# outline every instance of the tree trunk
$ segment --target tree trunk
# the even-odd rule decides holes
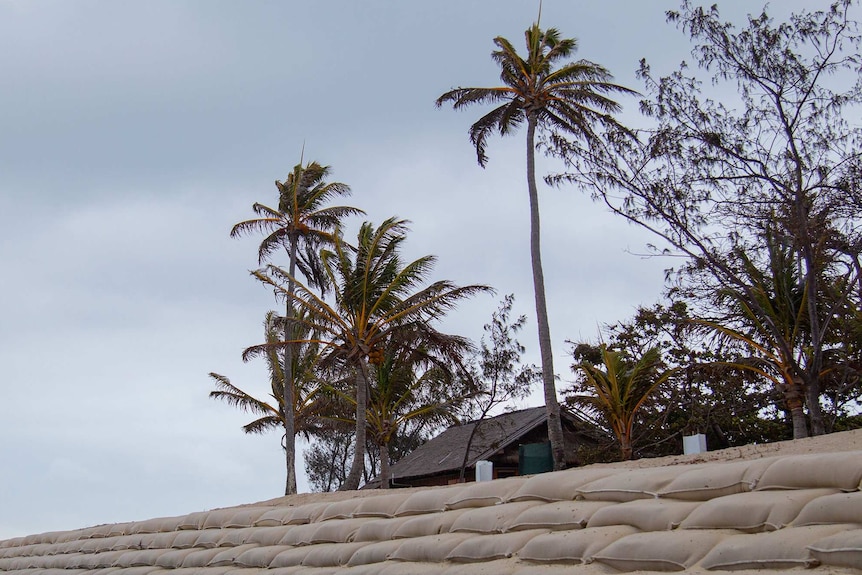
[[[488,409],[485,409],[480,416],[475,422],[473,429],[472,429],[467,442],[459,473],[459,482],[466,482],[466,468],[468,463],[470,451],[475,437],[478,432],[480,426],[487,415]]]
[[[811,427],[810,432],[812,436],[816,436],[825,434],[825,425],[822,407],[820,403],[821,389],[819,378],[815,375],[815,380],[808,382],[805,386],[806,403]]]
[[[633,453],[633,449],[631,437],[630,435],[622,434],[620,437],[620,441],[621,457],[623,461],[628,461],[632,459]]]
[[[295,393],[293,367],[295,344],[290,343],[285,345],[284,351],[283,366],[284,387],[283,392],[283,407],[285,437],[284,446],[285,452],[286,474],[285,495],[297,494],[297,488],[295,466]],[[295,283],[292,278],[288,284],[288,293],[284,331],[285,341],[295,340],[295,326],[293,322],[296,314],[292,297],[295,291]],[[295,277],[297,253],[297,243],[296,238],[292,238],[290,244],[289,272],[291,278]]]
[[[364,468],[366,447],[366,414],[368,379],[367,369],[364,358],[360,358],[357,366],[356,383],[355,445],[353,461],[348,475],[340,489],[341,491],[358,489]]]
[[[381,482],[380,489],[390,489],[390,472],[389,451],[388,442],[384,442],[379,445],[380,455],[380,474]]]
[[[553,357],[545,293],[540,244],[540,223],[538,197],[535,175],[535,133],[537,122],[535,114],[528,111],[527,146],[527,179],[529,195],[531,231],[530,236],[530,246],[540,352],[541,356],[543,387],[547,411],[548,427],[548,434],[551,445],[555,470],[565,469],[565,449],[559,402],[557,397],[553,364]]]
[[[799,439],[809,437],[808,428],[803,407],[804,403],[802,389],[799,381],[795,378],[793,383],[787,386],[784,392],[786,405],[791,417],[793,435],[793,439]]]

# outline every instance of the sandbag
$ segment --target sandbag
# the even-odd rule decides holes
[[[691,470],[682,472],[668,484],[658,492],[659,497],[695,501],[705,501],[718,497],[751,491],[755,488],[768,467],[778,459],[774,457],[747,461],[741,461],[729,463],[714,463]]]
[[[757,490],[830,488],[851,491],[859,490],[862,479],[862,451],[786,456],[779,458],[767,468],[756,487]]]
[[[612,543],[626,536],[638,533],[635,527],[619,525],[611,527],[604,527],[552,532],[538,535],[525,544],[518,555],[523,560],[539,562],[556,562],[591,563],[594,555]]]
[[[452,497],[446,501],[446,509],[456,509],[476,507],[483,507],[503,503],[525,483],[526,479],[522,477],[511,477],[513,478],[500,479],[488,482],[477,482],[456,491]]]
[[[483,534],[502,533],[510,526],[521,513],[531,508],[543,504],[539,501],[523,501],[487,507],[471,508],[457,518],[449,529],[450,532],[470,532]]]
[[[445,558],[449,561],[458,562],[483,562],[509,558],[514,556],[532,539],[547,532],[546,530],[536,529],[530,530],[513,532],[502,534],[480,535],[469,538],[452,549]]]
[[[590,518],[587,527],[600,527],[618,525],[630,525],[642,531],[663,531],[675,529],[694,510],[701,504],[695,501],[684,501],[656,499],[643,499],[629,502],[607,505],[597,510]]]
[[[679,527],[683,529],[734,529],[750,532],[773,531],[790,524],[799,514],[806,504],[818,498],[835,493],[834,489],[805,489],[782,491],[757,491],[720,497],[703,503],[689,514]]]
[[[849,529],[818,540],[807,547],[813,557],[823,565],[852,568],[862,570],[862,529]]]
[[[812,567],[818,565],[818,560],[807,547],[808,544],[847,529],[844,525],[791,527],[772,532],[731,536],[717,544],[704,558],[701,563],[704,568],[712,570],[768,569],[787,569],[803,567]]]
[[[678,531],[659,531],[633,534],[622,538],[612,543],[593,556],[594,561],[610,566],[620,571],[680,571],[688,569],[698,562],[722,540],[736,532],[728,530]]]
[[[578,500],[580,501],[560,501],[540,504],[529,508],[520,513],[511,523],[507,529],[513,531],[532,529],[565,530],[584,528],[590,519],[600,508],[616,505],[610,502]]]
[[[621,469],[597,466],[588,468],[578,468],[555,472],[539,474],[529,478],[510,498],[511,501],[536,500],[549,502],[574,500],[578,495],[578,489],[583,486],[594,481],[622,472]]]

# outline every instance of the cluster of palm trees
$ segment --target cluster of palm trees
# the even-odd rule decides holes
[[[258,217],[235,224],[232,237],[261,231],[265,235],[258,252],[262,267],[251,274],[274,291],[277,298],[285,303],[285,315],[267,314],[265,342],[245,349],[243,358],[265,357],[270,368],[273,403],[262,402],[239,389],[221,374],[211,374],[218,387],[210,395],[262,415],[244,428],[248,432],[264,431],[280,424],[284,429],[287,478],[285,494],[296,493],[295,437],[300,434],[310,436],[330,424],[349,418],[355,425],[354,459],[342,489],[357,489],[362,479],[368,430],[381,451],[381,466],[385,477],[388,464],[387,446],[404,420],[417,417],[439,418],[450,398],[444,394],[423,394],[428,388],[443,389],[471,344],[463,338],[442,333],[433,324],[462,300],[491,288],[480,285],[458,286],[445,280],[426,282],[435,260],[431,255],[406,263],[399,252],[408,232],[407,221],[389,218],[377,226],[367,221],[360,226],[355,244],[344,239],[343,218],[364,213],[353,207],[328,205],[328,200],[350,193],[346,184],[326,182],[329,169],[314,162],[297,165],[284,182],[276,182],[279,193],[278,209],[256,204],[252,207]],[[269,261],[280,246],[289,254],[287,270]],[[352,418],[345,406],[352,406]]]
[[[766,15],[750,20],[747,32],[731,35],[715,9],[705,12],[684,1],[682,12],[668,15],[703,43],[694,52],[700,66],[715,73],[714,81],[737,81],[745,105],[742,117],[708,99],[701,102],[696,84],[681,73],[655,80],[644,62],[640,70],[649,92],[640,109],[659,126],[639,133],[620,125],[613,116],[621,108],[613,98],[637,93],[616,83],[606,68],[586,60],[571,61],[578,43],[536,23],[525,31],[526,53],[520,54],[506,38],[495,37],[492,58],[500,70],[500,86],[455,88],[436,98],[437,107],[449,104],[457,111],[477,104],[491,106],[468,130],[480,167],[488,163],[487,145],[494,132],[506,136],[525,126],[531,262],[543,388],[555,469],[565,467],[565,452],[541,257],[539,201],[535,161],[538,140],[573,169],[550,180],[585,184],[614,212],[658,235],[686,258],[664,321],[642,308],[634,324],[616,331],[614,341],[575,352],[576,394],[569,401],[601,414],[619,441],[623,459],[633,456],[633,433],[661,390],[665,407],[689,400],[698,385],[716,408],[727,398],[732,414],[727,423],[744,427],[736,414],[762,387],[772,388],[754,418],[772,406],[788,414],[795,438],[828,431],[822,400],[857,401],[860,383],[862,270],[858,236],[859,130],[843,121],[842,107],[861,101],[858,89],[836,94],[818,83],[827,72],[853,66],[840,50],[823,52],[808,65],[798,65],[797,44],[840,46],[841,37],[858,46],[847,25],[850,1],[844,0],[827,12],[804,13],[776,33]],[[256,277],[285,302],[285,315],[269,314],[265,323],[265,343],[246,349],[245,358],[265,357],[272,376],[272,403],[257,401],[216,373],[214,395],[261,415],[245,429],[250,432],[283,426],[289,493],[295,492],[294,436],[319,434],[332,422],[354,425],[354,459],[342,487],[359,486],[368,443],[379,451],[384,486],[389,463],[388,450],[405,422],[422,417],[437,424],[451,419],[457,402],[477,390],[464,388],[448,395],[433,391],[458,389],[453,382],[471,379],[462,364],[471,342],[437,331],[434,322],[465,298],[491,289],[481,285],[461,287],[445,281],[427,282],[434,257],[402,262],[399,253],[407,232],[407,221],[364,222],[353,244],[344,238],[343,221],[363,211],[328,203],[349,193],[347,185],[327,182],[328,167],[300,162],[279,188],[278,208],[254,204],[255,218],[235,225],[232,236],[263,232]],[[750,47],[775,55],[749,66]],[[746,381],[738,398],[727,370]],[[286,270],[270,260],[283,248],[288,257]],[[678,305],[698,307],[695,319]]]
[[[378,226],[365,221],[353,245],[344,239],[343,219],[364,213],[355,207],[329,205],[330,200],[350,194],[348,185],[327,182],[328,168],[313,162],[305,165],[300,162],[283,182],[275,182],[280,196],[277,209],[254,203],[255,218],[235,224],[230,236],[264,233],[258,253],[260,269],[252,273],[285,303],[285,315],[267,315],[265,343],[247,349],[244,358],[263,356],[271,367],[273,403],[262,402],[243,392],[222,375],[211,374],[218,387],[211,395],[262,415],[244,429],[253,432],[283,426],[287,474],[286,493],[296,493],[294,437],[299,434],[313,435],[328,419],[345,421],[345,406],[351,406],[351,422],[355,427],[355,450],[343,489],[357,489],[361,480],[368,432],[380,448],[382,477],[387,478],[389,443],[405,418],[422,416],[438,422],[452,416],[451,402],[464,394],[420,398],[427,389],[448,389],[470,343],[462,338],[441,333],[432,324],[461,300],[490,289],[484,285],[457,286],[445,280],[424,285],[435,259],[430,256],[402,263],[399,249],[406,237],[407,221],[388,218]],[[544,129],[561,130],[588,143],[593,136],[593,124],[616,124],[611,116],[620,106],[608,95],[633,93],[614,83],[608,70],[587,60],[566,62],[578,48],[575,39],[562,39],[556,29],[541,30],[537,22],[525,31],[527,55],[521,56],[506,38],[497,37],[492,58],[500,66],[502,86],[486,88],[456,88],[438,97],[437,106],[450,102],[456,110],[474,104],[499,104],[469,128],[480,166],[486,166],[486,141],[495,130],[504,136],[526,122],[527,178],[531,226],[530,243],[544,392],[548,413],[549,433],[556,469],[564,466],[564,447],[541,260],[538,196],[535,171],[536,133]],[[283,248],[287,255],[287,270],[271,262],[272,256]]]

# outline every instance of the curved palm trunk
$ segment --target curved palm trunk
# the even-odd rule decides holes
[[[284,387],[283,394],[283,401],[285,437],[284,441],[286,473],[285,496],[297,493],[295,465],[295,391],[293,383],[293,361],[295,344],[286,344],[284,349],[283,366]],[[285,341],[295,340],[295,332],[293,322],[295,312],[292,297],[295,292],[295,282],[291,279],[288,285],[288,296],[286,306],[286,319],[284,329]],[[297,243],[295,239],[290,242],[289,272],[291,278],[295,277]]]
[[[531,227],[530,246],[540,350],[542,366],[543,386],[548,418],[548,434],[551,445],[555,470],[565,469],[565,451],[559,403],[557,398],[554,374],[552,351],[541,258],[540,241],[540,221],[537,188],[535,178],[535,135],[537,120],[534,113],[528,113],[527,144],[527,175],[530,206]]]
[[[366,415],[368,380],[367,368],[364,358],[359,360],[357,368],[356,381],[355,447],[353,461],[347,477],[339,490],[354,490],[358,489],[364,467],[366,444]]]

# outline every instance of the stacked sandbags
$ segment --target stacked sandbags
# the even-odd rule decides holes
[[[800,567],[862,572],[862,451],[635,469],[601,465],[539,475],[440,488],[398,490],[328,502],[324,500],[301,505],[279,502],[193,513],[189,515],[35,535],[0,542],[0,573],[13,575],[175,575],[406,574],[439,573],[516,575],[591,572],[671,571],[710,572],[749,570],[781,572]]]

